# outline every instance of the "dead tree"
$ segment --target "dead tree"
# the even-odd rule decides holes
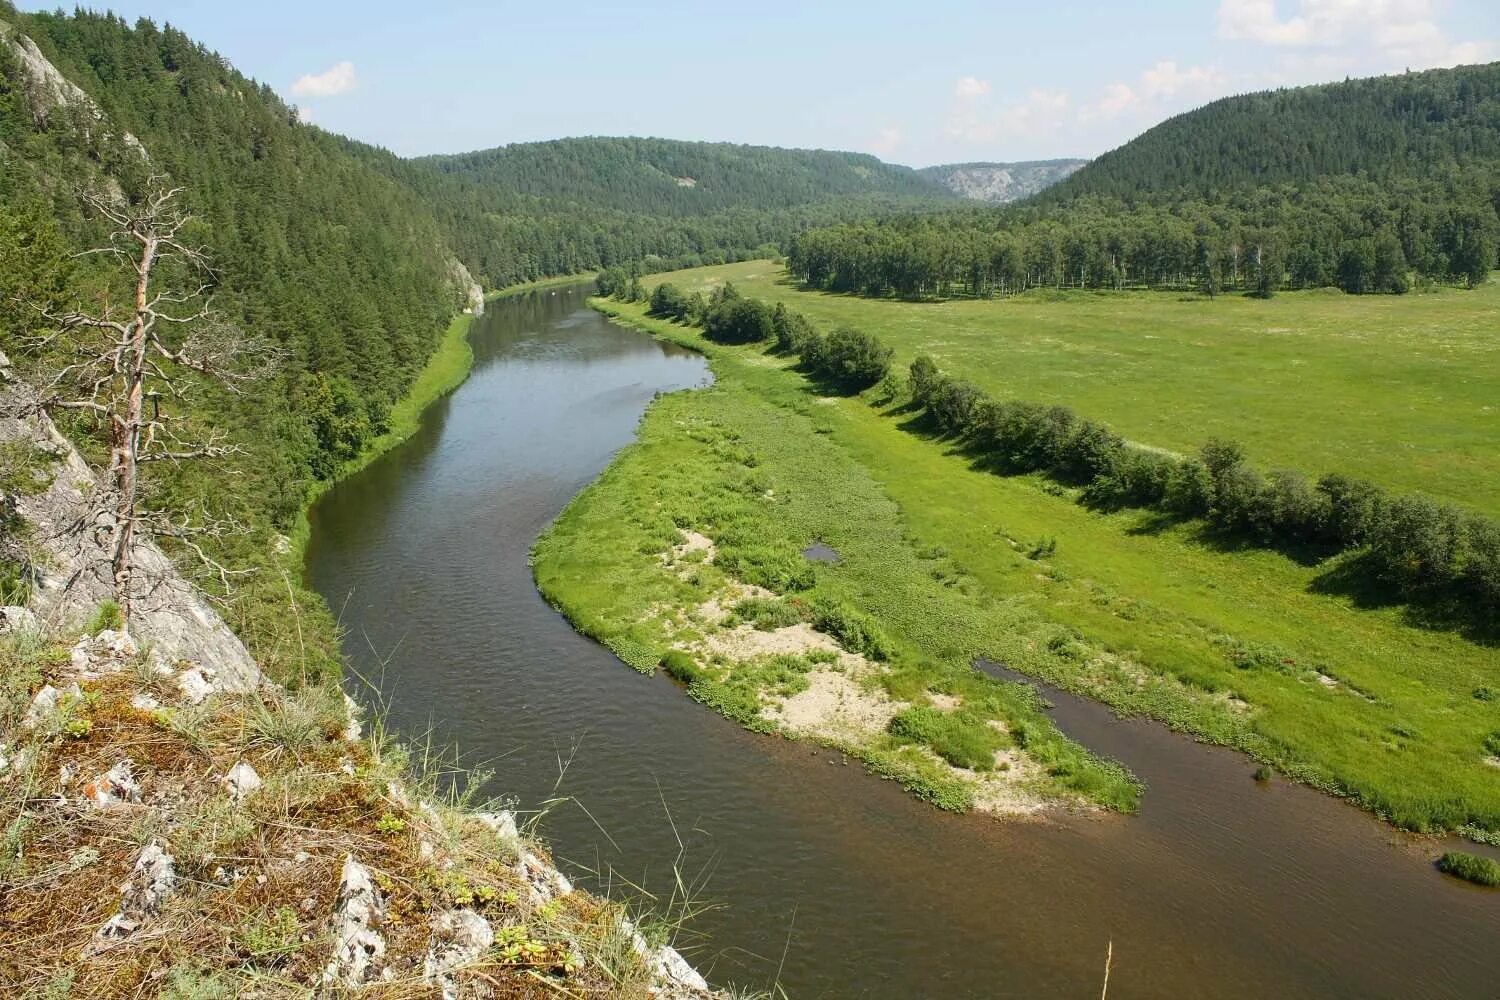
[[[184,432],[180,415],[171,412],[185,401],[195,379],[209,379],[231,392],[239,392],[244,382],[265,374],[272,354],[226,322],[213,310],[210,293],[214,277],[205,248],[188,244],[183,235],[192,218],[176,205],[182,189],[168,188],[153,178],[149,195],[135,205],[121,205],[93,195],[82,196],[90,209],[113,228],[105,243],[78,256],[110,256],[130,283],[130,297],[124,305],[113,305],[105,293],[94,310],[43,311],[53,330],[37,345],[44,357],[59,359],[38,388],[38,405],[48,412],[73,411],[92,416],[108,427],[109,460],[94,494],[92,530],[102,533],[115,598],[128,622],[134,598],[134,548],[139,536],[176,537],[217,571],[226,584],[230,571],[214,561],[193,537],[224,531],[229,525],[206,518],[194,525],[177,513],[142,509],[140,471],[146,463],[220,457],[236,450],[218,430],[196,438]],[[176,280],[180,287],[160,289]]]

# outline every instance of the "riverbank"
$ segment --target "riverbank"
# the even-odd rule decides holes
[[[900,510],[913,537],[957,565],[959,578],[1012,622],[1012,635],[998,636],[986,655],[1071,691],[1104,701],[1123,713],[1147,715],[1205,740],[1234,747],[1307,784],[1353,800],[1385,819],[1415,830],[1454,830],[1477,840],[1493,839],[1500,802],[1483,744],[1496,722],[1481,694],[1497,653],[1449,632],[1415,628],[1394,609],[1364,607],[1312,584],[1319,571],[1276,552],[1230,549],[1196,538],[1191,525],[1150,526],[1141,512],[1100,513],[1078,503],[1077,493],[1037,476],[1001,476],[975,467],[914,424],[903,400],[865,397],[816,399],[819,432],[862,466]],[[604,308],[656,335],[734,359],[757,380],[806,387],[790,360],[765,354],[763,347],[720,347],[705,343],[697,330],[646,317],[643,306],[610,302]],[[659,277],[693,292],[721,279],[722,268]],[[825,314],[842,306],[843,298],[778,289],[794,308],[813,298]]]
[[[387,430],[369,442],[357,456],[342,464],[331,477],[311,484],[290,536],[287,563],[300,580],[310,531],[309,512],[318,499],[339,482],[356,474],[386,453],[406,441],[420,428],[423,411],[464,383],[473,368],[474,357],[468,338],[475,316],[462,312],[453,318],[433,352],[405,395],[392,406],[387,419]],[[484,302],[494,302],[542,289],[555,288],[590,280],[591,274],[552,277],[505,287],[484,294]]]
[[[623,323],[704,352],[717,378],[712,388],[660,397],[650,406],[633,444],[565,510],[534,547],[534,566],[539,589],[579,627],[643,673],[664,664],[692,696],[751,729],[836,747],[942,808],[1026,816],[1054,807],[1134,809],[1140,788],[1118,764],[1096,758],[1057,731],[1028,687],[991,680],[970,667],[973,656],[994,652],[1007,623],[943,553],[923,547],[868,472],[826,433],[833,404],[782,372],[783,361],[707,343],[688,330],[645,317],[641,309],[595,300],[590,303]],[[837,561],[811,561],[802,553],[816,542],[832,547]]]

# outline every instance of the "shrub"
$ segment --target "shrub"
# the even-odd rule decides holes
[[[662,283],[652,292],[649,302],[649,313],[654,316],[682,321],[688,318],[689,310],[689,298],[673,283]]]
[[[1451,581],[1456,573],[1455,560],[1460,550],[1462,519],[1456,510],[1419,495],[1394,498],[1386,507],[1370,538],[1371,550],[1382,576],[1400,586],[1414,589],[1438,586]]]
[[[1113,469],[1125,448],[1123,439],[1105,426],[1089,420],[1083,420],[1074,425],[1060,445],[1054,467],[1060,474],[1076,482],[1088,483]]]
[[[1167,456],[1137,448],[1123,447],[1115,454],[1111,467],[1093,481],[1085,492],[1085,501],[1091,504],[1106,506],[1149,506],[1162,503],[1166,497],[1170,477],[1179,464]]]
[[[1212,505],[1214,496],[1214,481],[1206,465],[1196,459],[1185,459],[1174,464],[1167,474],[1162,499],[1162,506],[1170,512],[1186,517],[1206,516]]]
[[[892,352],[870,334],[846,326],[837,328],[823,338],[810,338],[807,346],[814,349],[810,354],[805,350],[802,357],[805,365],[817,375],[845,389],[859,391],[876,384],[888,374]]]
[[[820,597],[813,603],[811,611],[813,628],[835,638],[846,650],[863,654],[873,660],[882,661],[888,659],[891,651],[888,641],[873,622],[865,615],[831,598]]]
[[[910,384],[913,402],[920,406],[928,406],[929,394],[940,375],[937,365],[929,355],[919,355],[911,364],[909,368]]]
[[[978,408],[985,398],[982,392],[975,386],[967,382],[940,375],[928,386],[926,402],[928,416],[943,433],[961,433],[969,431],[973,425]]]
[[[741,298],[736,295],[709,307],[705,322],[705,337],[716,342],[728,344],[739,344],[765,341],[773,337],[772,310],[762,301]]]
[[[772,315],[772,326],[776,347],[779,352],[789,354],[799,354],[814,332],[810,322],[800,313],[787,310],[784,303],[777,303]]]
[[[685,684],[690,684],[702,676],[702,672],[692,656],[680,650],[670,650],[661,659],[661,666],[669,676]]]
[[[1322,535],[1327,542],[1346,548],[1361,545],[1369,539],[1388,502],[1383,491],[1368,481],[1354,479],[1338,474],[1327,474],[1318,481],[1317,490],[1325,497],[1326,509]]]
[[[1314,491],[1304,476],[1298,472],[1281,470],[1270,473],[1256,508],[1251,514],[1252,523],[1258,535],[1264,540],[1298,541],[1307,542],[1315,540],[1322,535],[1327,518],[1327,501],[1324,495]]]
[[[1446,852],[1439,860],[1437,866],[1440,871],[1477,884],[1491,887],[1500,886],[1500,864],[1490,858],[1459,851]]]
[[[1006,745],[1006,737],[988,725],[984,719],[966,711],[948,713],[929,706],[912,706],[895,715],[888,724],[888,731],[897,738],[926,744],[942,758],[955,766],[978,771],[993,770],[995,751]]]
[[[1500,610],[1500,526],[1489,520],[1476,517],[1469,519],[1466,532],[1467,542],[1463,571],[1463,577],[1477,599],[1490,606]]]

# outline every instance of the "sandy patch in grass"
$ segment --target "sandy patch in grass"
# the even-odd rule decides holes
[[[948,712],[954,711],[961,707],[963,703],[962,698],[937,692],[929,691],[928,696],[933,706],[941,711]]]
[[[802,655],[819,650],[833,652],[843,659],[846,655],[832,638],[814,629],[808,623],[798,624],[764,632],[746,623],[707,637],[702,644],[709,656],[720,655],[735,661],[746,661],[763,656],[786,655]],[[864,660],[850,655],[850,659]]]
[[[885,731],[890,719],[907,704],[890,700],[882,690],[867,690],[848,674],[832,670],[819,670],[809,674],[809,687],[778,705],[767,706],[761,713],[767,718],[778,722],[797,735],[833,738],[856,738]]]

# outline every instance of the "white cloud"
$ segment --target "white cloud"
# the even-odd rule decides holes
[[[868,144],[869,151],[880,157],[886,157],[897,151],[904,142],[904,135],[901,129],[892,126],[881,129],[877,137]]]
[[[1179,110],[1225,94],[1230,88],[1229,77],[1219,68],[1211,66],[1179,67],[1175,61],[1162,60],[1142,72],[1134,83],[1117,82],[1108,85],[1098,100],[1080,110],[1080,119],[1086,121],[1117,116],[1126,113],[1148,112],[1158,114],[1168,110]]]
[[[1066,91],[1037,88],[1029,91],[1023,98],[992,109],[987,102],[980,103],[970,100],[960,101],[952,111],[947,129],[949,135],[969,141],[988,142],[1007,137],[1036,135],[1044,130],[1054,130],[1070,118],[1071,96]]]
[[[959,99],[970,100],[986,96],[991,91],[989,82],[970,75],[962,77],[956,81],[954,88],[954,96]]]
[[[1218,17],[1219,36],[1278,47],[1350,50],[1361,64],[1367,63],[1375,70],[1445,66],[1485,60],[1496,50],[1492,40],[1453,41],[1439,23],[1441,0],[1295,0],[1295,11],[1281,17],[1276,0],[1221,0]]]
[[[322,73],[305,75],[297,79],[290,88],[292,94],[298,97],[311,98],[326,98],[343,94],[353,89],[356,84],[355,67],[351,61],[346,60],[338,63]]]

